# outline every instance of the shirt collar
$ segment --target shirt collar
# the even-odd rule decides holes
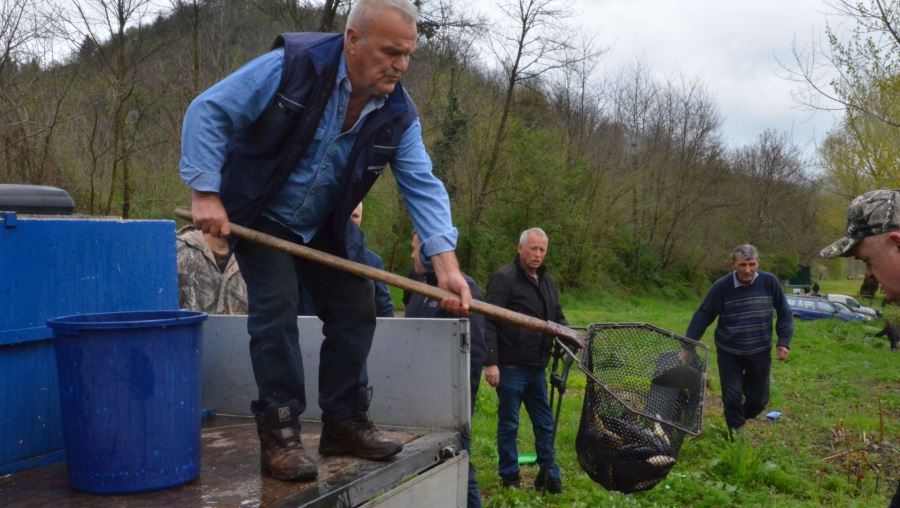
[[[736,288],[744,286],[749,286],[753,284],[759,276],[759,272],[754,273],[754,276],[752,281],[748,284],[744,284],[740,283],[738,279],[735,271],[732,272],[733,277],[734,287]]]

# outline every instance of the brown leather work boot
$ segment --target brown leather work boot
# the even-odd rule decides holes
[[[402,451],[403,446],[399,441],[387,437],[379,431],[369,417],[367,412],[372,393],[371,388],[361,386],[358,396],[357,416],[352,419],[336,423],[323,423],[319,447],[319,453],[324,456],[333,455],[352,455],[371,460],[387,460]]]
[[[300,436],[299,411],[299,405],[295,399],[285,404],[266,406],[264,417],[257,417],[257,428],[261,446],[260,459],[261,472],[279,480],[290,481],[305,481],[314,480],[317,476],[317,469],[315,464],[305,452]]]

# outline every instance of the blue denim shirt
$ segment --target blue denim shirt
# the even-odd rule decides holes
[[[181,177],[193,190],[218,193],[221,179],[221,169],[226,159],[228,143],[232,133],[250,125],[273,100],[281,80],[284,49],[278,48],[258,57],[198,96],[189,107],[184,118],[180,167]],[[266,208],[264,215],[288,228],[308,242],[319,232],[338,203],[344,184],[339,179],[340,170],[345,166],[355,139],[367,115],[384,105],[384,97],[373,97],[364,108],[355,125],[346,132],[341,133],[351,89],[342,53],[336,83],[313,139],[295,170],[279,193]],[[448,195],[443,185],[432,173],[431,161],[424,147],[420,122],[417,118],[402,135],[395,155],[391,163],[392,172],[417,230],[424,239],[421,251],[428,256],[454,250],[459,232],[452,225]]]

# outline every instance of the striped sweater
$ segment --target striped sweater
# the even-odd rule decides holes
[[[759,271],[756,279],[750,285],[734,287],[734,272],[730,272],[715,282],[708,292],[703,302],[694,315],[686,333],[689,338],[700,340],[708,326],[718,317],[718,321],[715,333],[715,343],[718,348],[734,355],[750,355],[771,349],[773,326],[773,308],[777,315],[776,329],[778,338],[777,345],[789,348],[793,333],[793,322],[792,313],[779,282],[775,276],[767,272]]]

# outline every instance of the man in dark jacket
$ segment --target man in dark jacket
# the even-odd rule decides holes
[[[524,404],[531,420],[535,436],[535,445],[540,472],[535,480],[535,488],[558,494],[562,489],[559,467],[555,462],[552,438],[554,422],[549,403],[545,370],[549,361],[553,338],[548,335],[531,331],[487,318],[485,338],[487,353],[485,364],[485,380],[497,390],[499,402],[498,415],[497,446],[500,457],[498,469],[503,487],[521,487],[516,441],[520,406]],[[539,228],[531,228],[521,234],[517,248],[518,257],[492,274],[488,283],[486,302],[544,320],[553,321],[564,325],[568,324],[560,306],[557,287],[543,265],[549,241],[545,232]]]
[[[351,222],[355,224],[360,229],[361,243],[361,253],[355,257],[359,257],[362,263],[380,270],[384,270],[384,263],[382,258],[367,247],[365,235],[361,230],[361,226],[363,215],[363,204],[361,201],[351,214]],[[389,289],[385,283],[380,281],[374,281],[375,291],[376,317],[394,317],[394,308]],[[354,252],[348,252],[348,258],[354,259]]]
[[[474,413],[485,354],[484,336],[485,322],[484,316],[480,314],[474,314],[469,317],[470,361],[470,410]],[[406,303],[405,318],[452,318],[456,316],[442,309],[439,302],[421,295],[410,293],[410,297]],[[421,243],[417,233],[413,232],[411,246],[412,250],[411,257],[413,261],[413,272],[417,279],[433,286],[437,286],[437,279],[430,264],[420,253]],[[480,492],[476,479],[476,471],[471,459],[470,435],[468,429],[462,434],[462,446],[470,455],[468,475],[468,485],[467,508],[479,508],[481,504]],[[480,289],[472,278],[463,273],[465,279],[469,286],[473,299],[482,300],[482,294]]]
[[[423,253],[431,257],[440,286],[460,296],[442,301],[447,311],[467,314],[470,295],[454,252],[458,232],[452,223],[448,194],[432,171],[415,105],[400,83],[417,43],[417,9],[407,0],[360,0],[354,2],[343,34],[292,33],[279,35],[271,51],[253,60],[198,96],[186,111],[182,136],[181,177],[192,188],[192,214],[195,227],[214,236],[229,236],[230,221],[347,258],[346,227],[351,213],[388,165],[423,241]],[[353,455],[370,460],[386,460],[402,451],[402,443],[379,432],[368,415],[371,393],[365,368],[375,329],[374,290],[371,281],[292,256],[276,249],[249,241],[236,243],[235,252],[248,288],[248,327],[251,359],[259,396],[251,405],[261,443],[261,472],[282,480],[311,480],[317,476],[316,466],[302,446],[299,417],[306,407],[304,375],[298,340],[297,317],[300,281],[306,283],[322,322],[325,339],[320,350],[318,403],[323,412],[319,455]]]
[[[345,236],[347,245],[347,258],[352,260],[380,270],[384,270],[383,258],[368,248],[365,233],[360,229],[363,215],[363,205],[361,201],[351,214],[351,220],[347,222],[347,228]],[[376,317],[394,317],[394,307],[388,287],[384,282],[374,281]],[[303,287],[301,282],[301,298],[299,316],[317,316],[317,312],[308,289]]]

